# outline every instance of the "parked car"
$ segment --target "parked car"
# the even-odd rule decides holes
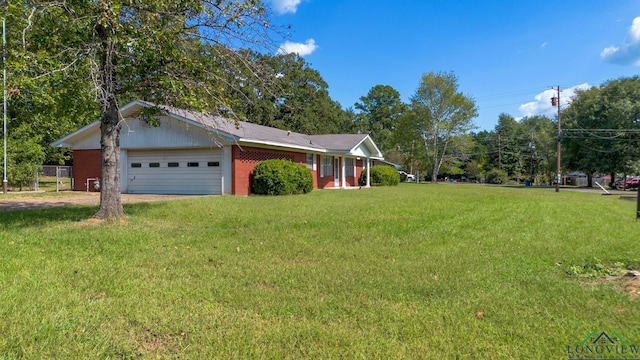
[[[624,178],[619,178],[615,180],[612,186],[614,188],[618,190],[636,189],[639,187],[640,183],[640,177],[636,177],[634,178],[629,178],[626,180],[622,179]]]
[[[415,181],[415,175],[404,172],[406,171],[399,170],[401,171],[398,171],[401,177],[401,180],[404,179],[404,181],[411,182]]]
[[[625,189],[637,189],[640,183],[640,178],[636,177],[637,178],[633,178],[626,180],[625,185]]]

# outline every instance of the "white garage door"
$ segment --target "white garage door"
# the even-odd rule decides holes
[[[221,169],[222,151],[218,149],[191,149],[186,150],[136,151],[129,151],[127,157],[127,176],[128,180],[127,193],[150,194],[222,194],[222,173]]]

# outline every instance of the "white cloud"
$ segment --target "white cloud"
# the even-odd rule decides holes
[[[611,46],[604,49],[600,55],[603,60],[612,63],[624,65],[640,66],[640,17],[635,17],[625,39],[620,46]]]
[[[551,105],[551,98],[557,96],[557,90],[553,89],[548,89],[539,94],[534,97],[535,101],[530,102],[520,105],[519,110],[523,117],[529,117],[537,115],[544,115],[552,118],[557,115],[557,107]],[[592,87],[587,83],[577,85],[570,88],[561,89],[560,98],[560,103],[561,107],[568,105],[572,100],[576,93],[576,90],[586,90]]]
[[[280,54],[296,53],[300,56],[308,55],[312,53],[316,50],[318,46],[316,44],[314,39],[309,39],[304,43],[298,43],[287,41],[279,47],[277,53]]]
[[[540,48],[544,49],[544,47],[545,49],[548,43],[547,42],[543,42],[540,46]]]
[[[292,13],[296,13],[297,9],[297,7],[301,2],[301,0],[269,0],[272,4],[275,11],[280,14]]]

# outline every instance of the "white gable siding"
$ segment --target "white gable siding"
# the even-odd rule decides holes
[[[126,119],[121,131],[121,147],[127,149],[177,148],[192,147],[210,147],[215,146],[221,142],[221,139],[216,139],[214,133],[208,132],[204,129],[199,127],[182,121],[167,117],[161,117],[159,126],[155,127],[148,126],[145,122],[135,119]]]

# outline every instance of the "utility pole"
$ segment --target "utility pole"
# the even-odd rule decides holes
[[[502,170],[501,155],[501,136],[499,132],[498,135],[498,169],[501,170]]]
[[[562,135],[561,128],[561,123],[560,100],[560,94],[561,90],[559,85],[555,90],[557,90],[557,96],[551,97],[551,102],[552,106],[557,106],[558,129],[557,146],[557,175],[555,191],[559,193],[559,185],[561,178],[561,133]]]
[[[7,169],[7,90],[6,79],[7,75],[6,68],[6,24],[5,26],[6,21],[3,16],[2,23],[3,47],[3,125],[4,147],[4,154],[3,163],[4,167],[3,172],[3,193],[6,194],[8,190]]]
[[[530,184],[533,185],[534,183],[535,176],[534,171],[534,161],[535,149],[534,134],[535,133],[531,132],[531,140],[529,144],[530,154]]]

